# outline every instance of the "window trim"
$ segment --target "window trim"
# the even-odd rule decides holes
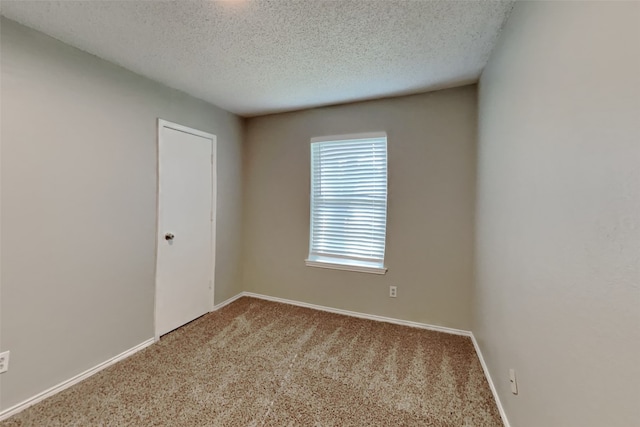
[[[314,260],[306,259],[305,262],[306,266],[311,267],[349,271],[367,273],[383,275],[387,273],[388,268],[386,266],[380,267],[370,267],[362,265],[353,265],[341,263],[326,261]]]
[[[352,140],[366,139],[381,138],[383,137],[388,139],[388,136],[386,132],[369,132],[367,133],[361,133],[349,134],[335,135],[316,137],[312,137],[310,143],[339,141]]]
[[[382,275],[386,274],[388,269],[384,263],[384,259],[382,265],[367,265],[366,261],[360,262],[352,260],[341,260],[340,257],[333,257],[329,255],[327,256],[317,256],[305,258],[305,266],[312,267],[349,271]],[[335,135],[316,137],[311,138],[309,146],[311,149],[311,144],[321,142],[327,142],[366,139],[373,138],[384,138],[388,141],[388,136],[386,132],[373,132]],[[312,243],[311,236],[312,219],[313,213],[310,208],[309,239],[309,256],[311,253],[311,247]],[[310,180],[309,206],[311,207],[312,191],[313,193],[312,180]],[[388,226],[388,183],[387,185],[387,211],[385,214],[385,221]],[[388,152],[387,154],[387,180],[388,178]],[[312,164],[309,169],[311,173]]]

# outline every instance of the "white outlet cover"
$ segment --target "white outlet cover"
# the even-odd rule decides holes
[[[11,352],[7,351],[6,352],[0,353],[0,373],[3,373],[8,371],[9,365],[9,359],[10,353]]]

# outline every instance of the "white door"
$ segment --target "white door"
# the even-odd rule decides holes
[[[156,338],[179,327],[212,310],[213,306],[213,292],[215,188],[215,136],[168,122],[159,119],[159,184],[156,286]]]

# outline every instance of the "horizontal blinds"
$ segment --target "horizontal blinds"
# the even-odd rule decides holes
[[[386,136],[382,137],[315,142],[311,144],[312,165],[311,178],[311,233],[310,256],[323,256],[383,263],[385,250],[387,195],[387,145]]]

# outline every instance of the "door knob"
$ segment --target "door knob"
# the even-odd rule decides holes
[[[165,240],[170,241],[172,241],[174,238],[175,237],[174,234],[170,233],[166,233],[165,236]]]

